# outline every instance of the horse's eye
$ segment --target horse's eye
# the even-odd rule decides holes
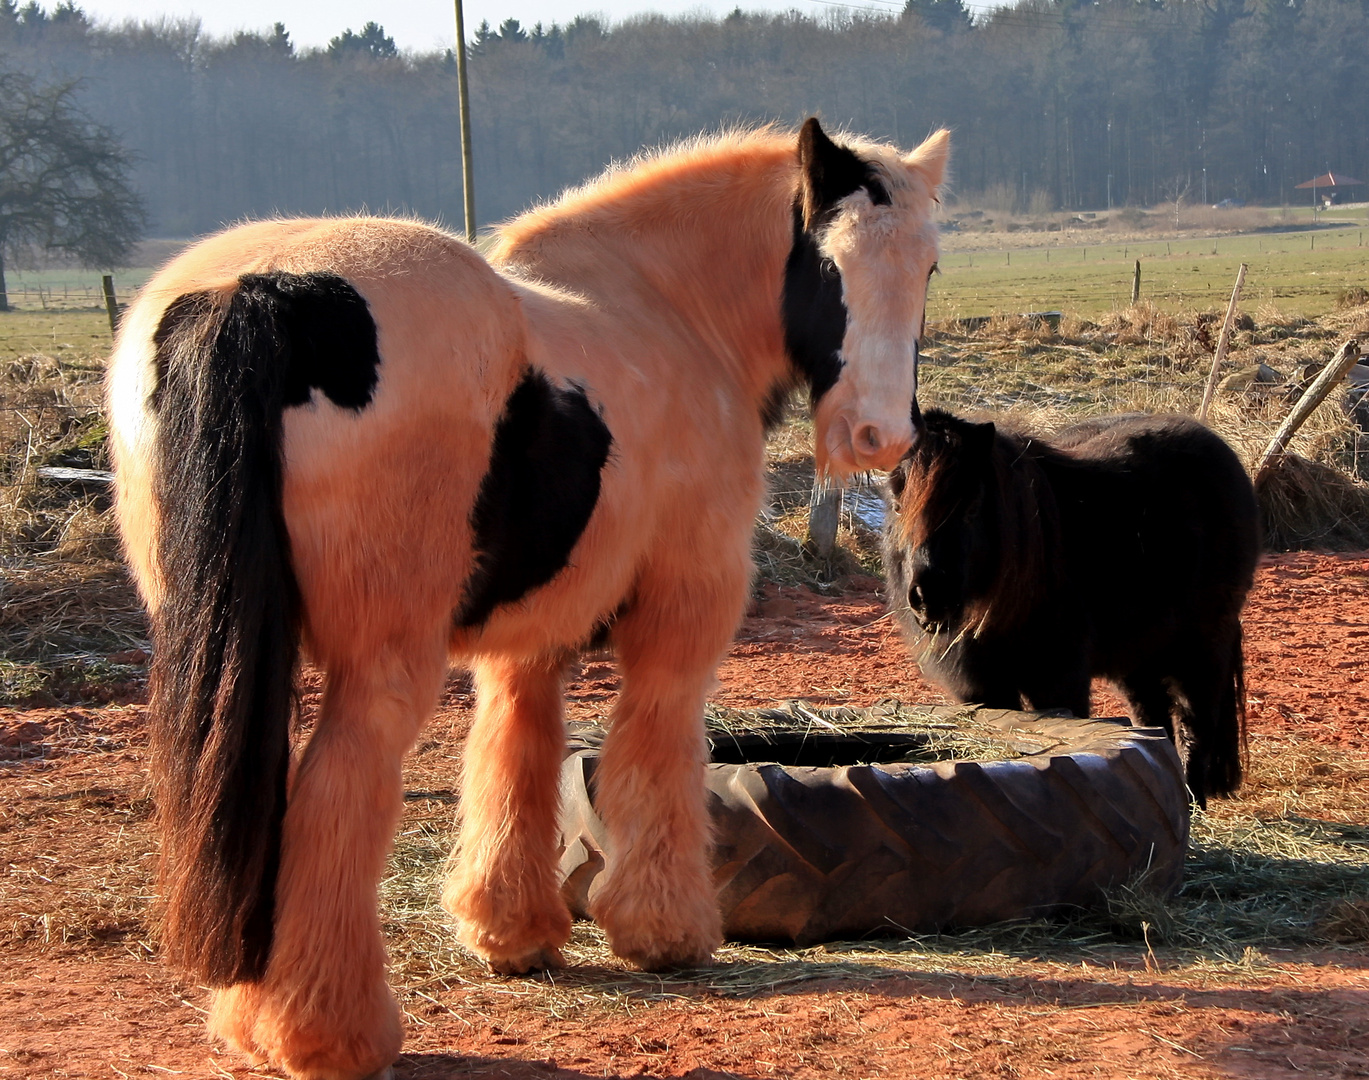
[[[932,275],[940,273],[939,267],[939,263],[934,262],[929,269],[928,278],[929,281]]]
[[[838,279],[840,276],[839,269],[833,260],[829,258],[824,258],[820,264],[820,271],[823,277],[829,279]]]

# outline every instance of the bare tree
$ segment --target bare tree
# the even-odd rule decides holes
[[[8,311],[5,264],[40,252],[69,254],[86,266],[109,270],[125,261],[143,231],[143,206],[129,185],[130,158],[111,131],[93,122],[76,104],[77,81],[45,85],[23,73],[0,70],[0,311]]]

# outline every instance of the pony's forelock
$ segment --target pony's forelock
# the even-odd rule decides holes
[[[997,564],[985,587],[966,597],[958,631],[1006,630],[1014,627],[1037,600],[1039,587],[1049,587],[1058,577],[1055,534],[1056,509],[1035,459],[1045,447],[1011,431],[995,430],[983,479],[985,498],[993,505]],[[905,480],[895,524],[896,539],[907,551],[921,546],[950,515],[961,509],[963,494],[950,488],[957,476],[956,464],[962,457],[971,423],[936,408],[924,413],[924,431],[902,466]]]

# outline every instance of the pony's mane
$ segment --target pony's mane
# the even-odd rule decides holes
[[[629,159],[612,162],[600,175],[498,226],[490,258],[497,263],[503,261],[517,248],[568,225],[580,225],[601,215],[621,216],[624,208],[698,179],[736,173],[749,166],[778,164],[792,158],[797,182],[796,135],[771,123],[757,128],[738,128],[697,135],[659,148],[643,150]]]

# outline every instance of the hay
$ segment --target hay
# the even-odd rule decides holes
[[[83,702],[102,702],[139,695],[145,680],[146,655],[150,648],[145,614],[123,565],[110,561],[70,561],[42,560],[38,564],[8,569],[0,579],[0,704],[36,705]]]
[[[931,706],[905,705],[891,698],[868,708],[836,707],[815,708],[797,699],[777,708],[738,709],[709,705],[705,709],[705,722],[710,738],[718,742],[748,737],[762,742],[796,732],[804,737],[837,734],[858,736],[865,733],[908,733],[916,737],[917,746],[895,760],[904,763],[927,763],[950,760],[1000,761],[1017,759],[1029,754],[1049,752],[1061,743],[1021,731],[1008,732],[1002,728],[979,720],[972,705],[951,718]],[[885,757],[878,759],[887,764],[892,760]]]
[[[1340,470],[1297,454],[1285,453],[1256,486],[1262,514],[1266,549],[1276,551],[1309,549],[1328,550],[1358,550],[1369,547],[1369,484],[1357,481]]]

